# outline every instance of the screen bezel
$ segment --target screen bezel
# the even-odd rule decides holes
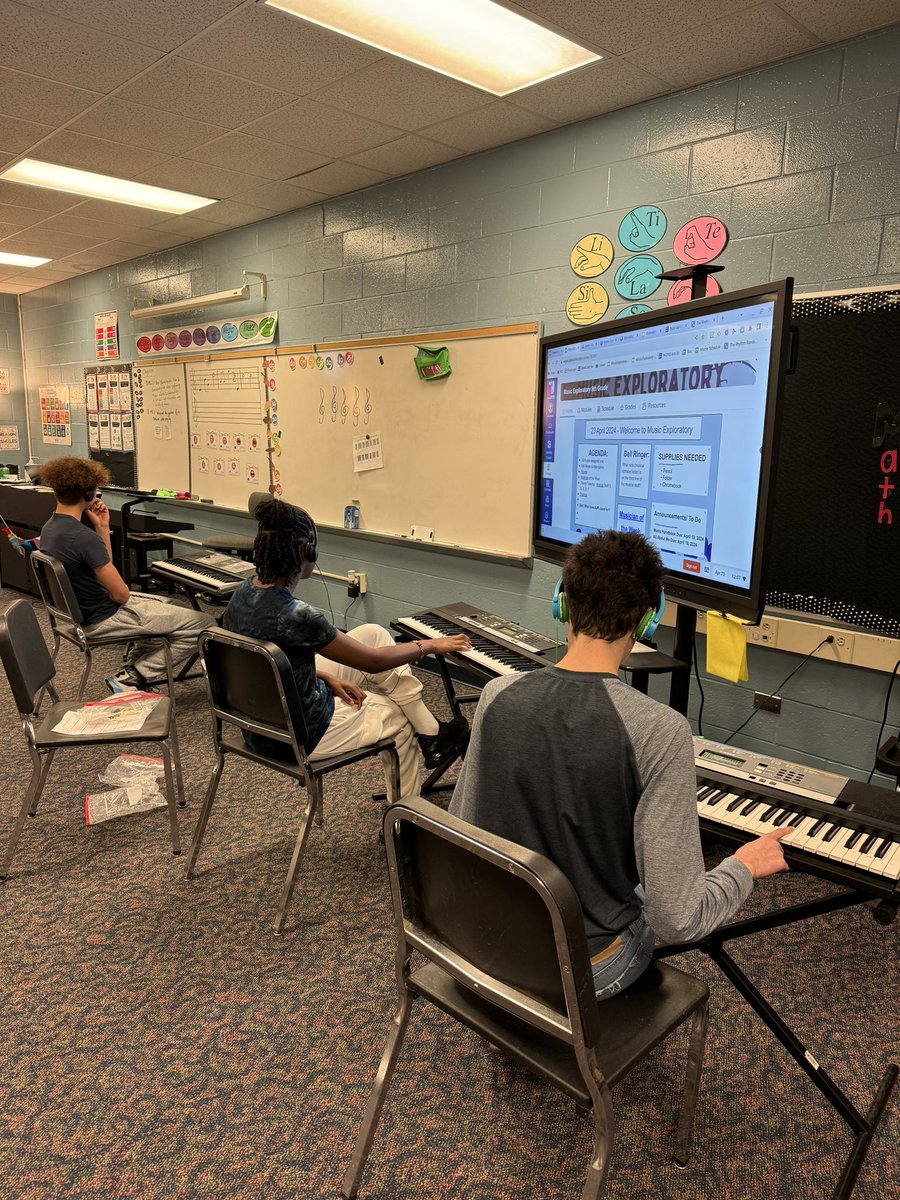
[[[563,561],[570,544],[544,536],[541,531],[541,506],[543,467],[544,414],[548,350],[654,326],[702,314],[725,312],[755,302],[773,301],[773,329],[763,428],[758,496],[750,577],[746,589],[707,579],[691,579],[666,571],[663,585],[668,600],[697,609],[723,611],[756,623],[761,615],[765,594],[765,554],[770,515],[771,474],[776,450],[790,337],[789,318],[794,279],[786,279],[700,299],[611,322],[541,338],[539,348],[539,382],[537,402],[535,481],[533,492],[533,541],[535,558],[558,565]]]

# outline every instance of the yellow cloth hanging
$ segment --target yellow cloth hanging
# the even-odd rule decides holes
[[[707,635],[706,644],[706,669],[708,674],[716,675],[732,682],[744,681],[748,679],[746,622],[727,614],[709,611],[706,620]]]

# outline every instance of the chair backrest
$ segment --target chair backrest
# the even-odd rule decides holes
[[[19,713],[25,717],[35,712],[35,697],[56,674],[56,670],[30,602],[19,598],[0,617],[0,655]]]
[[[40,595],[52,620],[60,619],[67,623],[79,626],[83,625],[83,615],[70,580],[63,564],[51,555],[36,549],[29,555]]]
[[[468,824],[423,799],[393,805],[385,814],[384,825],[394,909],[401,937],[464,984],[477,983],[477,996],[534,1025],[547,1027],[540,1010],[548,1008],[557,1019],[554,1023],[556,1034],[570,1032],[573,1042],[594,1046],[599,1035],[599,1022],[581,905],[570,882],[554,864],[542,856]]]
[[[293,736],[301,750],[307,736],[307,728],[291,666],[284,652],[274,644],[218,629],[204,631],[199,640],[199,652],[204,665],[209,694],[216,717],[260,735],[290,744]]]

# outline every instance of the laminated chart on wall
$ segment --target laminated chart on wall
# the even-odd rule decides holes
[[[257,358],[188,363],[185,367],[190,427],[190,452],[192,491],[201,497],[227,507],[243,509],[251,492],[268,488],[270,481],[266,418],[270,421],[273,434],[278,433],[277,401],[268,402],[265,360]]]

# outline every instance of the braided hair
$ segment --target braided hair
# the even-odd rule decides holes
[[[253,548],[253,559],[259,581],[264,584],[271,584],[280,579],[293,579],[301,573],[306,547],[316,542],[316,527],[310,516],[302,508],[271,498],[263,501],[255,508],[254,514],[258,522],[258,529]]]

